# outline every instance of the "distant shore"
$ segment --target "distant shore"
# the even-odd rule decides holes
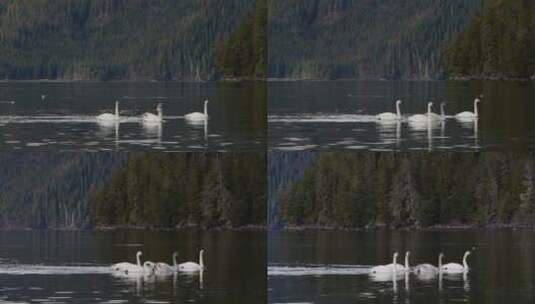
[[[0,227],[0,231],[42,231],[46,230],[55,231],[104,231],[127,230],[163,231],[181,231],[192,230],[215,231],[264,231],[268,228],[264,225],[251,225],[236,227],[219,226],[215,227],[205,227],[197,225],[187,225],[189,226],[184,226],[169,228],[142,226],[103,226],[83,228],[79,227],[62,227],[40,228],[36,228],[20,226],[4,227]]]
[[[414,226],[400,227],[393,227],[385,225],[377,225],[360,228],[352,228],[328,226],[287,226],[279,228],[270,228],[269,231],[346,231],[350,232],[352,231],[356,232],[377,231],[442,231],[467,230],[472,230],[476,229],[487,230],[499,230],[504,229],[521,230],[535,230],[535,225],[515,224],[499,224],[481,225],[459,224],[438,224],[433,226],[423,227]]]

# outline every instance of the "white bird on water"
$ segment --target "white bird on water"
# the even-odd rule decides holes
[[[392,121],[401,120],[402,118],[400,107],[400,106],[402,102],[401,100],[397,100],[396,103],[396,113],[388,112],[381,113],[377,115],[376,116],[377,119],[383,121]]]
[[[469,267],[467,263],[467,258],[471,253],[470,251],[466,251],[463,257],[462,263],[464,263],[462,265],[457,263],[449,263],[441,266],[441,272],[448,274],[457,274],[467,272],[469,271]]]
[[[204,104],[204,113],[198,112],[193,112],[185,115],[184,117],[186,120],[193,121],[206,121],[208,118],[208,105],[209,101],[205,99]]]
[[[199,253],[199,263],[192,262],[188,262],[182,263],[178,265],[178,271],[185,272],[196,272],[203,271],[204,269],[203,257],[204,249],[201,249]]]
[[[110,113],[104,113],[97,116],[97,121],[118,121],[120,117],[119,114],[119,101],[116,101],[115,104],[115,112],[114,114]]]
[[[482,101],[478,98],[475,98],[473,105],[474,109],[474,112],[466,111],[459,113],[455,115],[455,118],[459,120],[472,120],[477,119],[479,115],[478,112],[478,103]]]
[[[162,107],[160,103],[157,104],[156,110],[157,114],[152,114],[154,113],[147,112],[142,115],[142,122],[148,124],[154,124],[161,123],[163,120]]]

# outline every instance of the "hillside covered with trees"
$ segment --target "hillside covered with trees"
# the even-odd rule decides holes
[[[264,226],[266,222],[266,162],[264,153],[181,153],[171,154],[149,153],[104,153],[0,153],[0,228],[29,228],[44,229],[48,228],[67,229],[110,227],[138,227],[170,229],[191,226],[214,228],[238,228],[246,226]]]
[[[481,0],[454,0],[442,1],[420,0],[403,1],[395,0],[374,1],[356,0],[302,0],[286,1],[276,0],[270,1],[269,22],[269,77],[308,79],[312,78],[407,79],[422,79],[437,78],[443,76],[441,64],[443,51],[457,33],[464,29],[475,13],[479,10]]]
[[[101,80],[123,79],[136,80],[202,80],[218,78],[215,66],[215,51],[217,42],[227,38],[243,19],[250,15],[254,7],[254,1],[244,0],[182,0],[178,1],[156,0],[53,0],[5,0],[0,3],[0,79],[32,79]]]
[[[469,225],[473,226],[504,225],[533,226],[535,222],[535,154],[486,152],[482,153],[427,153],[423,152],[397,153],[365,152],[359,153],[334,152],[321,154],[306,168],[303,178],[287,185],[279,196],[277,206],[280,222],[288,226],[335,228],[359,228],[383,226],[398,227],[426,227],[438,225]]]
[[[526,79],[535,77],[535,2],[528,0],[484,0],[482,6],[481,13],[477,15],[469,25],[446,52],[444,63],[446,71],[450,77],[487,78],[495,78],[499,79],[518,78]]]

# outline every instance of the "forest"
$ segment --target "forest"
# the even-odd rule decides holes
[[[191,226],[208,228],[219,227],[236,228],[246,226],[264,226],[266,222],[266,162],[264,153],[229,153],[188,153],[164,154],[150,153],[131,156],[123,169],[114,172],[110,182],[94,193],[90,202],[92,226],[135,226],[161,228],[187,227]]]
[[[443,51],[458,33],[463,30],[480,8],[480,0],[454,0],[442,1],[420,0],[402,1],[396,0],[374,1],[352,0],[305,0],[283,1],[270,1],[269,22],[269,43],[268,70],[269,77],[281,78],[320,79],[354,78],[363,79],[434,79],[443,77],[442,59]]]
[[[502,79],[527,79],[535,77],[535,2],[528,0],[484,0],[482,6],[481,11],[445,52],[444,61],[445,70],[450,78],[479,78]]]
[[[282,227],[302,227],[350,229],[372,228],[376,227],[413,228],[464,226],[499,226],[506,225],[534,227],[535,221],[535,154],[526,152],[440,153],[413,152],[407,153],[383,152],[365,152],[359,153],[332,152],[318,154],[304,170],[303,176],[295,182],[288,182],[278,191],[276,208],[278,216],[273,220],[278,221]]]
[[[0,154],[0,229],[22,228],[45,229],[78,229],[126,227],[169,229],[186,227],[213,228],[240,228],[256,226],[263,227],[266,223],[266,162],[264,153],[179,153],[175,154],[143,153],[4,153]]]
[[[5,0],[0,2],[0,79],[52,79],[75,80],[210,80],[219,78],[215,65],[216,44],[230,35],[240,21],[249,16],[254,8],[254,2],[246,0],[184,0],[178,1],[156,0],[53,0]],[[261,52],[259,42],[262,38],[258,34],[255,38],[256,51]],[[260,60],[254,72],[261,73]]]

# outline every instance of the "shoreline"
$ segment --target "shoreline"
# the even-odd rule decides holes
[[[278,228],[269,227],[268,232],[302,232],[306,231],[329,232],[327,231],[336,232],[360,232],[383,231],[454,231],[477,230],[485,230],[489,231],[496,230],[531,230],[535,231],[535,225],[517,224],[492,224],[486,225],[452,224],[448,225],[441,224],[425,227],[408,226],[410,227],[400,227],[398,228],[385,225],[376,225],[372,227],[356,228],[350,228],[327,226],[289,226]]]

